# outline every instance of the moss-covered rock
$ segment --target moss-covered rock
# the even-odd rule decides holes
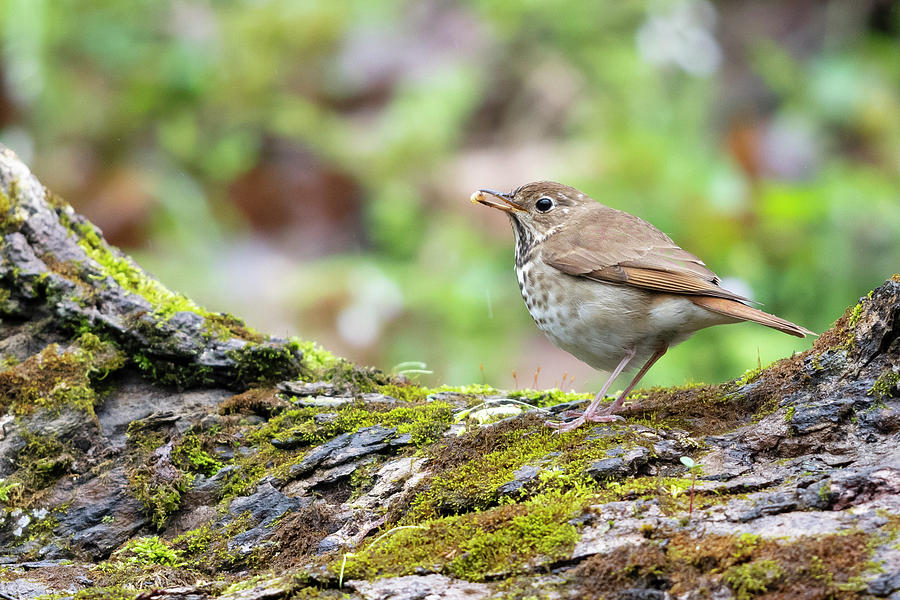
[[[208,312],[149,276],[63,201],[47,192],[11,153],[0,150],[0,479],[0,582],[17,579],[80,598],[351,598],[456,593],[476,598],[713,596],[850,598],[897,591],[879,566],[900,564],[900,494],[894,448],[899,425],[900,277],[893,278],[851,307],[811,350],[750,371],[730,383],[636,390],[630,397],[624,423],[589,425],[561,435],[543,424],[585,404],[591,395],[548,390],[502,391],[483,385],[429,388],[339,359],[311,342],[275,339],[249,329],[236,317]]]

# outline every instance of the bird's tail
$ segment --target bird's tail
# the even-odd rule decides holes
[[[752,321],[795,336],[803,338],[807,335],[818,335],[803,327],[776,316],[733,300],[723,298],[704,296],[691,296],[690,300],[695,304],[716,313],[731,317],[743,321]]]

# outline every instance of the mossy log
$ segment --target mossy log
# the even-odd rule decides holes
[[[0,597],[293,599],[297,598],[838,598],[890,596],[900,590],[900,432],[900,278],[895,276],[851,307],[810,349],[724,384],[638,390],[626,421],[557,435],[543,421],[587,399],[555,390],[506,392],[483,386],[429,389],[342,361],[309,342],[276,339],[251,330],[235,317],[207,312],[164,286],[104,240],[100,231],[41,185],[10,151],[0,149],[0,360]]]

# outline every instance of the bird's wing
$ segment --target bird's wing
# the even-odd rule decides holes
[[[574,223],[546,239],[542,246],[542,257],[545,263],[565,273],[607,283],[621,284],[650,290],[676,294],[710,296],[745,302],[749,300],[719,286],[720,279],[699,258],[677,246],[667,235],[642,219],[621,211],[598,205],[588,222]]]

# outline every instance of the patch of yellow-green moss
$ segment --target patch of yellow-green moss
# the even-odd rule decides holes
[[[480,581],[493,575],[520,572],[537,561],[553,562],[568,555],[578,538],[578,528],[568,521],[583,511],[589,501],[589,495],[579,488],[563,492],[553,491],[520,504],[505,504],[485,511],[421,521],[416,528],[399,529],[371,543],[365,548],[348,556],[345,566],[340,559],[331,564],[331,570],[337,575],[343,566],[345,579],[351,579],[409,575],[422,572],[437,572],[472,581]]]
[[[734,592],[737,600],[748,600],[753,596],[763,593],[786,573],[779,563],[770,559],[763,559],[730,567],[723,575],[722,579]]]
[[[148,537],[132,538],[113,554],[123,562],[131,564],[144,565],[156,564],[172,566],[178,566],[181,562],[181,554],[170,543],[155,536],[146,536]]]
[[[203,335],[208,338],[214,339],[225,340],[235,337],[254,343],[260,343],[266,340],[266,336],[252,328],[247,326],[245,322],[241,319],[232,315],[224,313],[213,313],[206,311],[200,312],[205,318],[205,330]]]
[[[0,288],[0,315],[10,313],[12,308],[9,303],[11,297],[11,293],[8,289],[4,288]],[[0,369],[7,367],[1,364],[0,364]]]
[[[395,437],[409,435],[411,448],[424,448],[438,439],[451,424],[453,417],[451,404],[439,401],[414,403],[374,402],[355,402],[335,409],[323,407],[284,408],[291,405],[282,400],[277,403],[273,393],[260,388],[235,397],[235,403],[223,405],[226,423],[225,440],[239,431],[246,447],[227,462],[234,467],[223,479],[220,499],[225,505],[234,497],[250,493],[262,477],[271,476],[279,480],[290,476],[291,468],[302,461],[310,448],[345,433],[354,433],[363,428],[377,425],[396,429]],[[269,419],[257,425],[247,425],[235,411],[262,411]],[[356,484],[357,492],[362,493],[365,485],[364,472],[360,472]]]
[[[126,448],[129,466],[126,470],[131,496],[142,502],[145,512],[153,527],[162,529],[171,515],[180,508],[184,494],[190,487],[196,477],[195,473],[184,468],[184,462],[189,460],[190,448],[180,458],[176,450],[177,446],[161,432],[143,428],[140,422],[131,422],[127,433],[128,441]]]
[[[295,379],[300,376],[304,368],[302,348],[300,342],[293,340],[282,345],[249,343],[241,347],[228,352],[227,356],[234,361],[234,380],[242,387]]]
[[[94,417],[94,406],[98,399],[94,384],[106,377],[109,372],[119,369],[125,364],[124,354],[112,342],[102,342],[95,334],[85,333],[66,349],[62,349],[56,344],[49,345],[39,353],[0,372],[0,406],[10,406],[15,414],[30,414],[36,407],[59,410],[65,407],[75,407]]]
[[[850,311],[847,323],[850,328],[855,328],[858,324],[861,319],[865,301],[866,300],[870,300],[873,292],[870,291],[865,300],[860,301],[855,306],[854,305]]]
[[[171,480],[161,479],[155,476],[151,471],[140,468],[129,474],[129,479],[131,495],[143,503],[145,511],[151,523],[155,528],[160,529],[165,525],[171,515],[181,507],[182,497],[193,481],[193,477],[187,474],[179,473]]]
[[[248,326],[242,320],[230,315],[210,312],[200,307],[184,295],[170,290],[157,280],[147,274],[130,258],[109,245],[102,239],[99,230],[88,222],[73,223],[69,218],[63,218],[64,213],[60,215],[61,222],[66,223],[82,249],[99,267],[103,275],[110,277],[115,283],[126,291],[140,296],[150,303],[157,318],[165,320],[180,312],[186,311],[196,313],[204,318],[204,335],[209,338],[226,340],[235,337],[259,344],[267,338]]]
[[[796,406],[789,406],[785,413],[784,419],[785,423],[790,423],[792,420],[796,410]]]
[[[113,585],[109,586],[93,586],[89,588],[80,590],[69,596],[74,600],[133,600],[140,595],[145,595],[145,591],[131,587],[120,585]]]
[[[155,536],[135,537],[127,541],[106,560],[93,567],[91,577],[98,586],[84,591],[96,594],[98,598],[105,598],[102,593],[108,590],[116,590],[126,594],[132,591],[144,590],[155,587],[171,587],[195,581],[198,576],[184,559],[183,552],[168,540]],[[90,599],[96,596],[88,595]]]
[[[16,506],[18,501],[21,496],[23,486],[21,482],[7,479],[0,479],[0,504],[7,506]]]
[[[0,232],[7,233],[18,230],[22,226],[23,219],[16,209],[16,198],[18,194],[18,180],[12,180],[9,186],[9,195],[0,188]]]
[[[881,373],[872,386],[867,392],[867,395],[881,401],[887,398],[893,397],[896,393],[900,379],[900,373],[896,372],[892,368],[888,367]]]
[[[233,317],[199,311],[206,319],[207,334],[213,328],[215,337],[220,339],[235,336],[249,341],[244,345],[227,352],[228,358],[234,361],[234,366],[227,377],[229,386],[240,388],[270,384],[281,381],[301,379],[308,381],[317,381],[321,380],[346,382],[360,391],[373,391],[378,378],[368,371],[339,359],[316,344],[293,338],[282,343],[269,343],[259,334],[247,328]],[[162,359],[138,350],[132,357],[133,362],[147,378],[164,385],[183,389],[213,384],[217,381],[215,372],[208,366]],[[150,340],[160,335],[149,323],[138,323]]]
[[[80,451],[64,440],[52,435],[39,435],[22,430],[25,443],[16,453],[12,462],[13,471],[6,479],[0,480],[0,506],[7,509],[24,508],[31,506],[44,490],[69,473]],[[35,521],[29,527],[30,532],[37,532],[40,524]]]
[[[220,506],[226,508],[233,498],[252,493],[260,480],[267,476],[278,478],[286,476],[292,465],[300,463],[305,455],[305,450],[283,450],[276,448],[266,441],[258,441],[253,443],[252,451],[245,454],[238,454],[229,462],[235,468],[224,477],[219,494]]]
[[[204,447],[204,439],[195,432],[187,432],[172,450],[172,462],[182,469],[206,476],[212,476],[224,466],[222,462],[212,456]]]
[[[304,365],[309,371],[316,374],[326,372],[330,369],[335,367],[341,360],[333,354],[314,342],[291,339],[303,355]]]
[[[746,370],[743,375],[734,381],[734,384],[739,387],[743,386],[756,381],[763,372],[765,368],[759,367],[755,368]]]
[[[131,357],[133,362],[147,379],[163,385],[183,389],[206,386],[215,382],[212,369],[207,366],[152,358],[143,352],[135,352]]]
[[[103,274],[110,277],[126,291],[139,295],[151,303],[157,315],[164,318],[182,311],[187,311],[203,314],[202,310],[184,295],[172,292],[155,279],[149,276],[128,257],[112,249],[101,237],[99,232],[92,224],[84,222],[74,226],[77,231],[78,243],[85,253],[101,267]]]
[[[21,481],[27,489],[38,490],[45,488],[68,472],[74,460],[73,450],[63,441],[59,440],[56,436],[46,435],[38,435],[27,433],[25,437],[26,445],[17,453],[15,463],[18,468],[11,479]]]
[[[386,404],[375,406],[359,402],[346,405],[336,410],[334,418],[318,423],[315,416],[329,410],[318,407],[313,407],[287,410],[276,416],[250,434],[249,438],[256,441],[271,440],[285,441],[291,439],[296,446],[309,446],[321,443],[342,433],[353,433],[362,428],[377,425],[397,428],[397,436],[409,434],[413,444],[420,447],[429,444],[439,437],[452,421],[452,406],[445,402],[436,401],[425,403],[396,406]]]
[[[172,540],[171,547],[177,554],[178,560],[185,566],[200,572],[210,574],[215,574],[227,569],[233,568],[244,560],[240,553],[229,549],[229,543],[232,538],[249,529],[252,525],[252,519],[248,511],[222,525],[211,522],[181,534]]]
[[[527,465],[539,468],[543,473],[539,479],[530,482],[517,492],[533,494],[548,490],[582,486],[594,487],[590,477],[583,472],[592,461],[608,457],[606,450],[620,445],[624,450],[640,442],[630,430],[611,426],[603,436],[594,435],[594,428],[584,427],[560,435],[537,419],[523,419],[500,431],[494,431],[490,428],[467,433],[464,437],[448,441],[430,451],[437,474],[428,480],[423,491],[418,494],[401,523],[412,524],[428,518],[486,508],[500,501],[500,487],[516,479],[516,471]]]
[[[534,389],[526,389],[522,390],[518,390],[508,393],[509,397],[526,401],[530,404],[541,407],[548,407],[563,403],[590,400],[594,395],[589,393],[565,392],[559,389],[536,390]]]

